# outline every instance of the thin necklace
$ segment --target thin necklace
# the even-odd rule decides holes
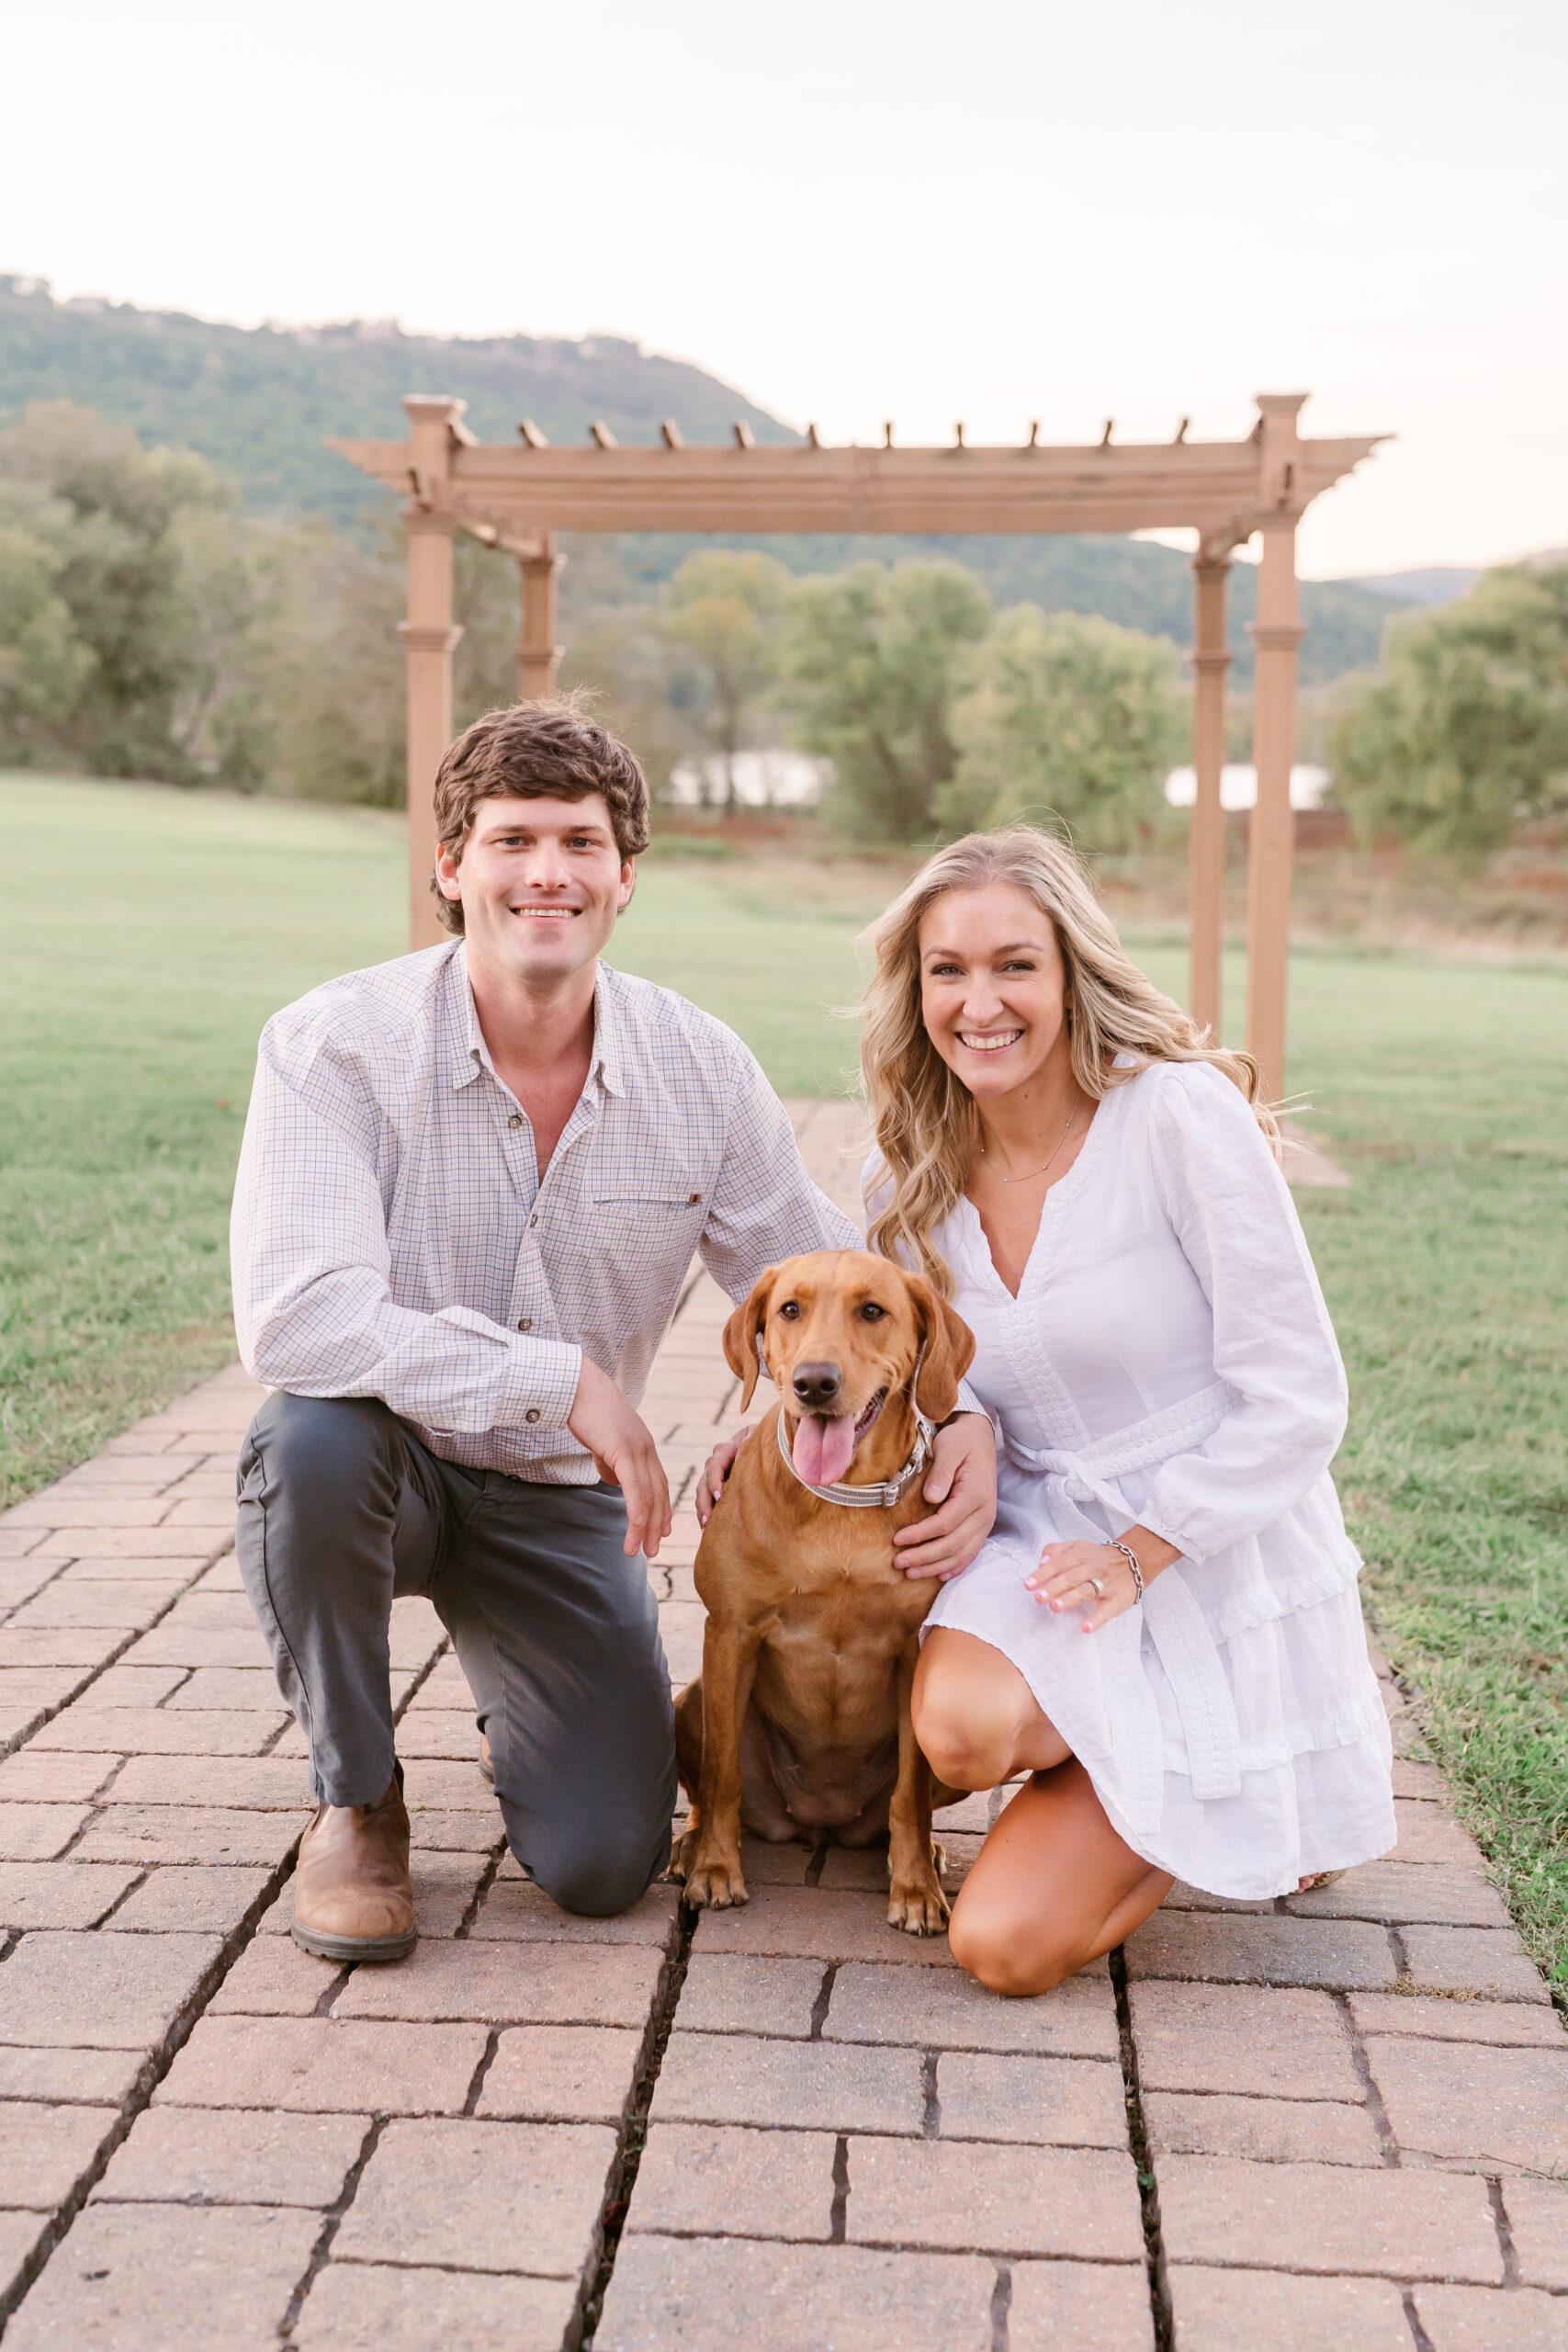
[[[1017,1182],[1032,1181],[1047,1172],[1061,1150],[1076,1117],[1077,1105],[1071,1108],[1056,1145],[1043,1166],[1026,1175],[1017,1176],[999,1174],[999,1180],[1005,1186]],[[979,1148],[982,1157],[988,1157],[983,1145]]]

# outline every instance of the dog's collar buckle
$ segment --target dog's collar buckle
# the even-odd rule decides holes
[[[892,1479],[872,1485],[852,1485],[843,1482],[818,1486],[804,1478],[793,1462],[786,1429],[788,1417],[781,1403],[775,1423],[780,1454],[795,1478],[821,1500],[841,1506],[864,1509],[895,1509],[910,1482],[922,1472],[931,1457],[936,1426],[915,1407],[917,1428],[915,1445],[905,1464]]]

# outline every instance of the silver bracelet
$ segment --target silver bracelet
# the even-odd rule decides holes
[[[1109,1547],[1115,1549],[1122,1555],[1131,1568],[1135,1587],[1135,1605],[1143,1601],[1145,1595],[1145,1579],[1136,1555],[1128,1544],[1117,1539],[1111,1539]]]

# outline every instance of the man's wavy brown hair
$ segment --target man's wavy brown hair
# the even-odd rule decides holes
[[[604,799],[620,856],[626,861],[647,849],[649,838],[649,803],[645,776],[634,753],[593,722],[578,698],[569,695],[555,700],[525,702],[490,711],[472,723],[446,751],[434,786],[434,813],[438,843],[458,863],[480,803],[490,797],[582,799],[596,794]],[[442,922],[448,931],[460,935],[465,928],[462,904],[445,897],[433,869],[430,885]]]

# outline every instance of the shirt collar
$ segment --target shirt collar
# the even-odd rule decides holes
[[[453,1044],[450,1058],[451,1083],[455,1091],[468,1085],[483,1070],[496,1075],[479,1018],[468,970],[465,943],[459,941],[449,966],[448,979]],[[617,976],[601,961],[596,974],[594,996],[594,1046],[588,1076],[597,1079],[606,1092],[619,1096],[624,1091],[620,1027],[613,983]]]

